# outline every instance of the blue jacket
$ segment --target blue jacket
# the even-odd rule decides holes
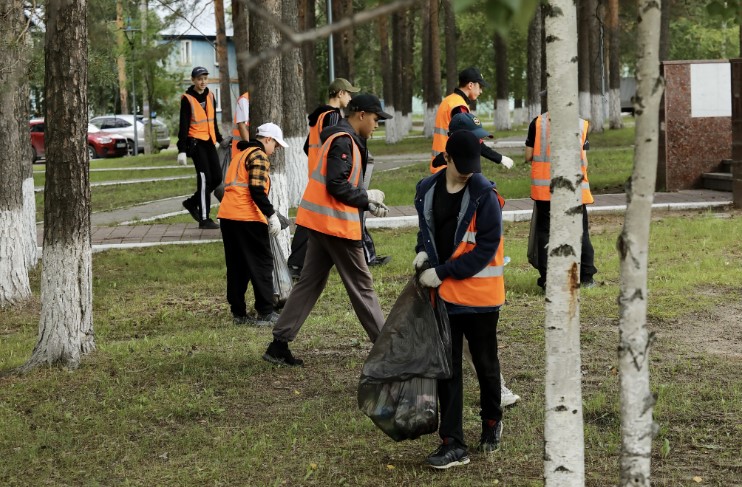
[[[435,233],[433,213],[433,197],[436,184],[446,184],[445,179],[446,169],[419,181],[416,188],[415,205],[418,215],[419,225],[416,252],[426,251],[431,267],[435,268],[436,273],[441,280],[448,278],[461,279],[470,277],[481,271],[493,258],[500,243],[502,232],[502,211],[496,194],[493,190],[496,186],[494,182],[488,180],[480,173],[474,173],[467,183],[462,200],[462,204],[458,217],[458,223],[455,234],[454,249],[458,247],[475,212],[477,213],[477,236],[474,250],[463,255],[457,259],[440,263],[435,245]],[[470,307],[448,304],[448,314],[455,314],[488,312],[496,310],[500,307]]]

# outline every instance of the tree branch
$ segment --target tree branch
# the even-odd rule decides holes
[[[254,4],[251,0],[238,0],[252,14],[258,16],[277,29],[283,36],[284,42],[269,50],[265,50],[258,54],[251,53],[239,55],[238,58],[248,70],[269,59],[283,53],[304,43],[311,42],[328,37],[334,33],[356,25],[368,22],[378,17],[390,14],[412,6],[421,0],[397,0],[372,9],[359,12],[352,16],[312,30],[299,33],[295,32],[284,24],[280,20]]]

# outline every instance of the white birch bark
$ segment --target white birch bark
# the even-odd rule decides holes
[[[590,98],[591,106],[590,129],[593,132],[601,133],[605,130],[603,128],[605,122],[604,109],[604,103],[603,96],[599,93],[597,94],[591,94]]]
[[[623,124],[621,114],[621,108],[620,89],[611,89],[609,92],[609,125],[611,129],[619,129],[623,127]]]
[[[397,123],[396,118],[401,115],[401,111],[395,111],[393,104],[387,104],[385,107],[385,111],[393,115],[394,117],[393,119],[384,121],[385,133],[385,139],[387,144],[393,144],[399,141],[398,136]]]
[[[526,121],[526,108],[515,108],[513,112],[513,118],[512,125],[516,126],[520,126],[530,122],[530,119]]]
[[[544,478],[546,487],[584,485],[584,441],[581,388],[579,273],[582,227],[579,113],[578,109],[577,29],[575,5],[572,0],[551,0],[546,19],[547,88],[549,95],[549,111],[551,119],[551,219],[548,254],[545,333],[546,356],[544,452]]]
[[[650,486],[651,444],[657,428],[653,420],[653,407],[655,400],[650,390],[649,375],[649,353],[653,337],[647,329],[646,320],[648,294],[647,283],[647,271],[651,208],[654,197],[658,151],[658,132],[659,106],[664,86],[659,70],[660,2],[653,0],[637,0],[637,10],[639,17],[637,24],[637,91],[634,101],[636,124],[634,168],[627,192],[627,208],[624,227],[617,243],[620,258],[619,339],[618,355],[621,396],[621,425],[622,441],[620,475],[620,486]]]
[[[23,13],[23,3],[19,0],[5,1],[0,8],[0,44],[3,48],[0,52],[0,84],[4,87],[0,92],[0,145],[3,149],[0,153],[0,245],[0,309],[28,298],[31,294],[28,276],[27,237],[24,214],[24,197],[23,190],[25,166],[30,165],[30,151],[28,147],[28,126],[20,104],[27,102],[20,97],[26,77],[27,60],[25,55],[26,49],[26,36],[22,34],[25,27],[25,19]]]
[[[35,268],[38,261],[39,255],[37,239],[36,216],[36,206],[33,177],[25,178],[22,185],[23,199],[23,214],[21,218],[22,226],[24,234],[24,252],[27,269]]]
[[[435,125],[435,121],[438,105],[430,107],[426,104],[423,111],[424,115],[424,123],[423,134],[425,138],[432,138],[434,130]]]
[[[494,119],[495,125],[495,129],[499,131],[508,130],[511,128],[509,101],[508,99],[497,99],[496,103],[496,107]]]
[[[590,121],[591,118],[591,96],[589,91],[579,91],[579,109],[580,117]]]

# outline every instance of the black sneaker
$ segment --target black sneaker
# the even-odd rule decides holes
[[[447,469],[454,466],[465,465],[470,462],[466,448],[458,444],[450,438],[446,438],[442,444],[433,452],[427,458],[427,462],[430,467],[437,469]]]
[[[198,211],[197,204],[190,200],[191,199],[187,199],[182,202],[182,206],[187,210],[195,221],[200,223],[200,217]]]
[[[289,269],[290,273],[293,280],[296,281],[300,278],[302,268],[295,266],[291,266],[290,264]]]
[[[280,315],[274,311],[264,315],[258,315],[254,322],[255,326],[273,326],[277,322]]]
[[[368,263],[369,266],[382,266],[388,263],[392,258],[391,256],[376,256],[373,260]]]
[[[583,288],[590,289],[588,288],[593,288],[597,286],[597,282],[594,279],[590,278],[583,281],[581,281],[580,287]]]
[[[303,367],[303,360],[294,357],[288,347],[288,343],[274,339],[262,357],[265,360],[274,364],[279,365],[295,367]]]
[[[233,323],[237,325],[242,325],[249,324],[253,323],[249,316],[243,315],[245,316],[241,316],[233,315]]]
[[[199,227],[200,229],[213,230],[219,229],[220,228],[219,224],[213,221],[212,219],[208,218],[208,219],[201,221],[200,220]]]
[[[493,453],[499,450],[503,427],[502,421],[490,420],[486,420],[482,422],[482,431],[479,445],[477,450],[486,455]]]

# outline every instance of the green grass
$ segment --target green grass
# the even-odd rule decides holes
[[[118,181],[135,179],[156,178],[176,176],[193,176],[194,170],[192,166],[183,166],[176,168],[147,170],[145,171],[137,171],[137,165],[130,168],[118,171],[108,171],[102,172],[90,171],[89,178],[91,183],[111,181]],[[45,183],[45,174],[37,172],[34,176],[34,187],[43,187]]]
[[[357,410],[356,393],[358,376],[369,347],[336,273],[291,348],[307,363],[301,370],[274,369],[259,358],[271,337],[269,330],[232,326],[224,296],[225,280],[223,249],[218,243],[108,252],[94,254],[94,313],[97,349],[76,372],[42,368],[24,377],[0,376],[0,485],[310,485],[397,486],[542,485],[544,341],[543,336],[543,296],[535,285],[536,273],[525,260],[528,223],[506,224],[505,249],[512,259],[506,270],[508,298],[499,323],[500,358],[508,385],[523,399],[506,413],[502,448],[491,462],[474,453],[470,465],[445,473],[428,471],[422,460],[436,445],[435,434],[411,442],[393,443]],[[649,324],[657,339],[650,355],[652,387],[659,397],[654,416],[660,427],[652,452],[654,486],[695,485],[691,477],[701,476],[703,485],[733,485],[739,473],[742,396],[739,378],[740,357],[733,344],[739,333],[742,263],[742,214],[735,212],[727,219],[711,213],[657,214],[651,230]],[[582,350],[587,486],[614,485],[618,476],[620,433],[616,367],[618,267],[615,245],[622,218],[602,215],[590,220],[601,286],[581,292]],[[32,275],[34,298],[24,305],[0,312],[0,372],[19,365],[31,354],[39,325],[39,270]],[[409,276],[415,236],[414,230],[373,231],[379,253],[395,256],[389,265],[371,270],[381,305],[387,314]],[[475,446],[479,427],[476,381],[466,371],[464,417],[466,439]]]

